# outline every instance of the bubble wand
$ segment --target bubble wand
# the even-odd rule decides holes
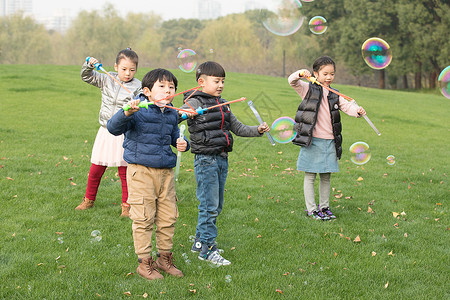
[[[178,181],[178,177],[180,168],[181,160],[181,153],[182,152],[178,151],[177,156],[176,166],[175,175],[175,181]],[[184,136],[185,126],[183,123],[180,127],[180,133],[179,137],[180,139],[184,139]]]
[[[100,70],[106,74],[112,79],[116,82],[124,89],[128,92],[133,95],[133,93],[128,89],[118,80],[108,72],[102,67],[102,64],[98,62],[92,65],[98,70]],[[91,57],[86,57],[86,61],[88,64]]]
[[[255,107],[252,101],[250,99],[247,103],[254,114],[259,123],[262,124],[264,123],[258,112]],[[274,145],[275,147],[275,140],[274,142],[273,138],[269,132],[265,132],[265,133],[269,140],[273,147]]]
[[[327,86],[324,85],[319,82],[318,82],[316,78],[311,76],[312,77],[306,77],[310,82],[314,84],[315,83],[324,88],[340,96],[349,101],[351,101],[356,104],[357,104],[355,100],[354,99],[332,89]],[[371,121],[366,114],[362,116],[364,117],[364,118],[367,122],[377,134],[379,137],[381,134],[379,131]],[[301,77],[303,77],[302,73],[298,75]]]
[[[196,110],[190,111],[187,113],[193,113],[193,111],[197,112],[195,113],[201,115],[208,110],[226,105],[237,102],[245,101],[246,99],[245,97],[241,97],[241,98],[223,103],[209,107],[205,108],[198,107]],[[183,113],[181,117],[183,119],[187,119],[187,114],[185,113]]]

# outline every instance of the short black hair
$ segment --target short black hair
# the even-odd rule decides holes
[[[151,71],[146,74],[145,75],[142,80],[142,88],[146,87],[150,89],[150,91],[153,87],[153,86],[156,81],[166,81],[173,82],[175,86],[175,91],[177,88],[178,81],[177,79],[171,72],[165,69],[159,68],[158,68]]]
[[[329,65],[333,65],[334,69],[336,69],[335,63],[331,57],[327,56],[322,56],[318,58],[317,58],[313,64],[313,71],[318,72],[319,72],[322,66]]]
[[[127,58],[131,60],[136,66],[137,69],[138,65],[138,57],[137,53],[130,48],[127,48],[122,50],[117,54],[116,58],[116,62],[114,62],[118,65],[121,59]]]
[[[225,77],[225,71],[224,69],[219,63],[211,61],[207,61],[199,65],[196,72],[196,81],[197,79],[197,82],[201,75],[211,76],[218,77]]]

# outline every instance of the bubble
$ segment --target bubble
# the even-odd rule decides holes
[[[358,165],[362,165],[366,163],[370,160],[371,156],[370,150],[368,144],[360,141],[361,142],[356,142],[350,146],[349,151],[350,151],[351,159],[352,162]]]
[[[324,17],[320,16],[314,16],[309,22],[309,28],[312,33],[319,35],[319,34],[323,34],[327,29],[327,21]]]
[[[230,283],[232,280],[232,279],[231,275],[226,275],[225,277],[225,281],[226,283]]]
[[[389,44],[382,39],[374,37],[366,40],[363,44],[361,49],[362,51],[362,55],[364,60],[368,66],[374,69],[384,69],[390,64],[392,60],[392,56]]]
[[[91,233],[91,242],[98,242],[102,240],[102,236],[100,231],[98,230],[93,230]]]
[[[449,99],[450,99],[450,66],[447,66],[440,74],[438,78],[439,83],[442,95]]]
[[[184,72],[188,73],[193,72],[197,64],[197,56],[195,51],[191,49],[184,49],[179,52],[179,53],[177,57],[177,60],[179,68]]]
[[[306,2],[306,3],[315,1],[313,0],[302,0],[302,2]]]
[[[271,0],[263,2],[267,5],[265,9],[261,10],[260,15],[261,21],[265,28],[272,33],[276,35],[282,36],[286,36],[291,35],[298,31],[301,27],[305,19],[301,12],[302,3],[298,0]]]
[[[58,237],[57,239],[59,244],[60,244],[64,243],[63,238],[64,237]]]
[[[294,127],[295,122],[292,118],[288,117],[280,117],[273,122],[271,128],[271,133],[275,141],[279,143],[289,143],[295,138],[296,134],[293,127]]]
[[[213,54],[214,53],[214,49],[210,48],[209,51],[210,54]]]
[[[390,155],[386,157],[387,163],[389,165],[394,165],[396,163],[395,158],[395,156],[394,155]]]
[[[196,241],[195,240],[195,236],[194,235],[190,235],[189,237],[189,241],[192,242]]]

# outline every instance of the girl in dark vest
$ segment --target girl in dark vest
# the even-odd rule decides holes
[[[359,117],[365,114],[365,110],[355,103],[350,102],[334,93],[332,93],[318,85],[300,80],[302,78],[308,79],[312,75],[307,69],[301,69],[290,75],[288,79],[289,83],[303,99],[299,106],[295,117],[297,134],[293,141],[294,144],[301,146],[297,164],[297,170],[304,171],[304,191],[307,215],[315,219],[328,220],[336,218],[329,208],[329,198],[331,186],[331,173],[339,171],[338,161],[341,157],[342,151],[342,141],[340,115],[339,111],[341,110],[350,116]],[[319,83],[329,87],[335,78],[335,63],[329,56],[321,56],[313,63],[313,73]],[[315,203],[314,184],[317,172],[320,176],[319,191],[319,207]]]

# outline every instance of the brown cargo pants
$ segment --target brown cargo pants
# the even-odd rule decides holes
[[[173,238],[175,226],[178,215],[176,200],[174,174],[174,170],[166,168],[162,169],[153,168],[135,164],[128,164],[127,171],[127,179],[129,196],[127,201],[130,206],[130,217],[133,221],[132,227],[135,252],[139,258],[147,258],[151,256],[151,243],[154,224],[156,226],[156,247],[159,252],[171,252],[173,245]]]

